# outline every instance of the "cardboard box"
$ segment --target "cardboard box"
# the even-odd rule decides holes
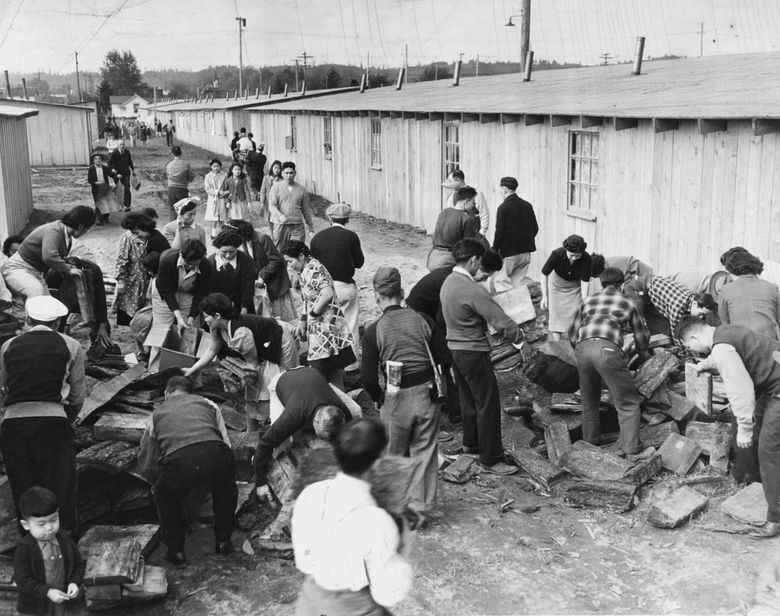
[[[195,364],[198,358],[202,356],[209,344],[208,337],[202,329],[193,329],[185,331],[183,336],[179,334],[178,326],[174,324],[164,334],[163,342],[160,346],[161,350],[159,365],[159,371],[173,367],[188,368]],[[144,344],[148,344],[153,332],[162,337],[163,332],[154,332],[154,326]],[[193,355],[192,349],[197,349]]]

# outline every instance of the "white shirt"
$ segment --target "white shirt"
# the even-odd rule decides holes
[[[733,413],[739,425],[743,430],[752,429],[754,421],[755,397],[755,387],[742,359],[734,347],[725,343],[718,343],[713,346],[709,357],[699,364],[705,369],[715,368],[722,378],[725,391]]]
[[[378,506],[370,493],[370,484],[365,481],[340,473],[333,479],[315,483],[304,489],[296,501],[292,517],[292,540],[297,568],[305,574],[310,575],[321,588],[333,591],[358,591],[369,585],[372,597],[380,605],[388,607],[402,600],[411,589],[412,575],[411,565],[398,553],[400,537],[397,525],[389,514]]]
[[[237,268],[237,259],[234,255],[234,258],[230,260],[223,258],[221,252],[217,251],[215,255],[215,262],[218,271],[221,270],[224,265],[229,264],[235,269]]]

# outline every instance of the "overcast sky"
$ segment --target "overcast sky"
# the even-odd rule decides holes
[[[369,53],[372,66],[401,66],[406,43],[411,64],[442,60],[453,62],[461,52],[466,62],[479,54],[481,60],[519,60],[520,27],[504,27],[509,16],[520,12],[518,0],[0,0],[0,68],[15,72],[73,72],[74,52],[78,52],[81,70],[98,70],[108,49],[133,50],[142,70],[167,68],[198,69],[221,64],[238,64],[238,14],[246,19],[244,63],[255,65],[288,63],[304,52],[314,57],[314,64],[365,62]],[[532,0],[531,45],[538,59],[599,63],[601,54],[610,53],[613,60],[630,60],[636,35],[647,36],[646,55],[699,55],[700,22],[704,22],[704,55],[780,50],[780,0]]]

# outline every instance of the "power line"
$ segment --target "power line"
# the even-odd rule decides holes
[[[15,21],[23,5],[25,0],[20,0],[16,11],[11,19],[11,21],[3,36],[2,41],[0,41],[0,48],[1,50],[6,41],[11,31]],[[9,95],[10,98],[10,92]]]

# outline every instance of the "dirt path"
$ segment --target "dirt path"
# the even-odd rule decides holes
[[[649,525],[645,519],[653,498],[674,483],[668,477],[641,491],[640,502],[631,513],[621,515],[564,506],[561,496],[565,483],[555,485],[549,495],[536,493],[522,476],[499,478],[484,475],[463,486],[440,482],[440,511],[433,525],[419,534],[414,552],[415,586],[411,596],[392,611],[399,616],[487,614],[664,614],[668,613],[709,614],[745,613],[745,606],[752,604],[756,571],[777,555],[777,542],[755,542],[743,536],[705,531],[706,526],[722,522],[718,504],[733,485],[712,493],[708,511],[679,530],[660,530]],[[208,527],[197,527],[188,540],[189,568],[183,571],[169,570],[170,595],[163,604],[125,612],[135,614],[201,614],[291,616],[301,577],[292,562],[265,552],[218,557],[213,554],[213,533]],[[378,314],[371,291],[371,275],[380,264],[399,267],[407,290],[426,272],[424,262],[430,240],[415,230],[357,215],[350,225],[360,235],[367,261],[357,277],[362,302],[361,319],[364,323]],[[92,205],[86,180],[86,170],[42,170],[34,176],[36,224],[76,204]],[[132,152],[143,179],[142,189],[134,195],[134,206],[156,206],[163,224],[168,220],[160,172],[169,159],[166,147],[153,143]],[[105,270],[112,273],[120,215],[115,213],[110,227],[97,227],[84,238]],[[201,186],[209,154],[184,144],[184,155],[200,174],[194,185]],[[509,399],[517,388],[528,385],[517,373],[500,374],[503,398]],[[504,445],[510,450],[521,420],[504,416]],[[493,500],[515,498],[511,510],[500,514]],[[154,564],[162,563],[160,550],[151,559]],[[326,227],[326,221],[317,219],[317,229]],[[235,544],[240,545],[244,538],[240,532]]]

